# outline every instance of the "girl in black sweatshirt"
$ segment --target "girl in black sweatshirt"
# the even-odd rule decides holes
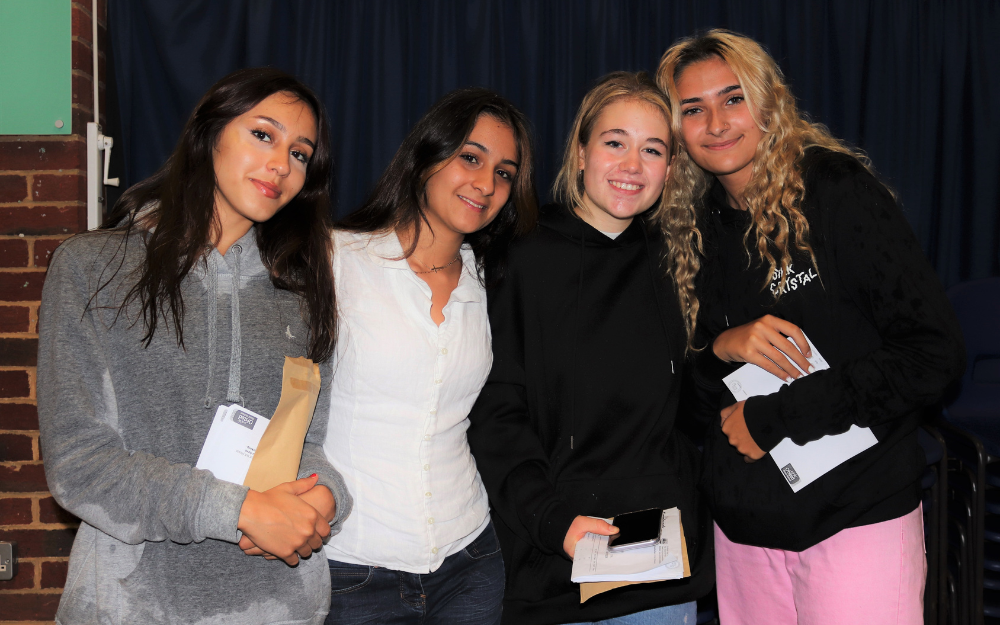
[[[693,371],[697,389],[715,401],[706,445],[704,486],[715,514],[719,609],[723,625],[746,623],[790,624],[921,623],[925,564],[918,481],[925,464],[916,436],[921,409],[937,400],[949,382],[960,375],[964,361],[959,328],[942,289],[891,194],[872,175],[865,160],[800,115],[774,61],[752,39],[718,30],[673,45],[662,60],[657,80],[675,103],[673,125],[682,142],[673,173],[688,184],[670,191],[662,224],[669,233],[682,224],[698,223],[704,249],[697,290],[698,338],[704,340]],[[782,471],[767,454],[784,438],[799,445],[848,430],[853,425],[870,428],[878,442],[794,493],[790,486],[797,474]],[[748,361],[791,383],[776,393],[737,402],[720,381]],[[812,373],[805,334],[831,367]]]
[[[661,239],[644,214],[660,199],[672,155],[668,103],[646,75],[619,73],[608,75],[586,96],[577,115],[555,191],[562,204],[543,208],[537,229],[513,245],[507,276],[488,296],[495,362],[470,417],[469,441],[487,491],[508,574],[502,621],[521,625],[587,622],[633,616],[664,624],[695,622],[694,600],[710,590],[712,583],[711,527],[696,490],[697,449],[675,429],[681,372],[688,336],[675,289],[660,269]],[[616,530],[600,518],[632,511],[680,507],[693,576],[683,580],[633,585],[607,592],[581,604],[578,586],[570,581],[575,544],[588,532],[609,535]]]

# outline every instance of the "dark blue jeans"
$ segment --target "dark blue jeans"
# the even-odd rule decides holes
[[[403,624],[491,625],[500,623],[505,574],[498,541],[491,522],[473,542],[461,551],[446,558],[437,571],[425,574],[414,574],[377,567],[357,565],[329,560],[332,588],[331,608],[324,625]]]

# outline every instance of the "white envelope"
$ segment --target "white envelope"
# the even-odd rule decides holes
[[[797,492],[826,473],[874,445],[878,442],[871,430],[853,425],[848,431],[841,434],[827,436],[800,446],[786,437],[768,453],[793,491]],[[769,395],[776,392],[788,383],[759,367],[749,362],[722,380],[739,402],[751,397]],[[830,366],[806,336],[813,355],[807,359],[817,372]]]
[[[258,444],[269,423],[268,419],[241,406],[235,404],[230,406],[219,406],[195,468],[210,470],[216,478],[238,484],[243,484]]]

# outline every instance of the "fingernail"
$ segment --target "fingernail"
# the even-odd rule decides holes
[[[791,383],[795,380],[791,377],[787,377],[789,378],[786,378],[786,382],[789,383]]]
[[[317,473],[314,473],[309,476],[310,478],[315,477],[317,477]]]
[[[815,370],[815,368],[814,367],[810,365],[807,369],[808,374],[809,373],[813,373]]]

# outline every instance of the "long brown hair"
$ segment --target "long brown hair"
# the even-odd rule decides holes
[[[508,201],[488,226],[465,236],[465,241],[471,245],[483,280],[489,286],[499,281],[504,274],[508,247],[512,238],[531,230],[537,218],[537,202],[534,189],[532,140],[527,119],[513,104],[495,92],[481,88],[465,88],[450,92],[437,101],[415,125],[402,143],[366,201],[359,209],[338,223],[337,227],[357,232],[381,232],[391,230],[413,230],[412,244],[404,252],[404,257],[411,255],[416,247],[422,225],[427,224],[423,203],[427,180],[457,156],[472,132],[480,116],[487,115],[508,126],[513,133],[517,149],[518,167]]]
[[[102,228],[123,233],[124,246],[132,233],[140,234],[145,244],[145,259],[136,269],[136,278],[118,310],[120,316],[132,302],[138,302],[145,328],[144,345],[150,344],[161,317],[176,333],[178,345],[183,346],[184,305],[181,284],[197,262],[204,262],[212,247],[211,237],[221,231],[214,205],[216,183],[213,162],[215,147],[225,126],[273,94],[281,93],[309,105],[317,122],[317,143],[308,164],[303,189],[270,220],[253,225],[262,261],[268,269],[273,286],[301,295],[309,332],[309,357],[318,363],[330,357],[334,347],[336,324],[330,241],[330,186],[332,162],[328,119],[319,98],[299,80],[274,68],[241,69],[221,79],[205,94],[186,123],[172,155],[154,175],[128,189],[114,206]]]
[[[801,210],[805,189],[800,162],[807,148],[817,146],[854,156],[870,170],[870,163],[864,154],[850,148],[832,136],[825,126],[811,122],[799,111],[779,67],[759,43],[743,35],[722,29],[713,29],[699,36],[679,40],[668,49],[661,60],[657,74],[657,82],[673,101],[680,102],[676,83],[683,71],[695,63],[716,58],[725,62],[736,76],[744,93],[751,116],[763,135],[756,149],[750,179],[742,195],[753,221],[744,238],[748,251],[752,232],[757,255],[769,268],[767,282],[779,266],[783,270],[777,296],[783,291],[794,249],[809,256],[815,267],[815,256],[809,241],[809,224]],[[683,143],[680,106],[673,111],[672,124],[680,146],[673,168],[666,209],[660,214],[663,231],[693,227],[696,207],[708,191],[712,176],[692,161]],[[698,256],[685,251],[690,267],[687,271],[695,275],[699,267]]]

